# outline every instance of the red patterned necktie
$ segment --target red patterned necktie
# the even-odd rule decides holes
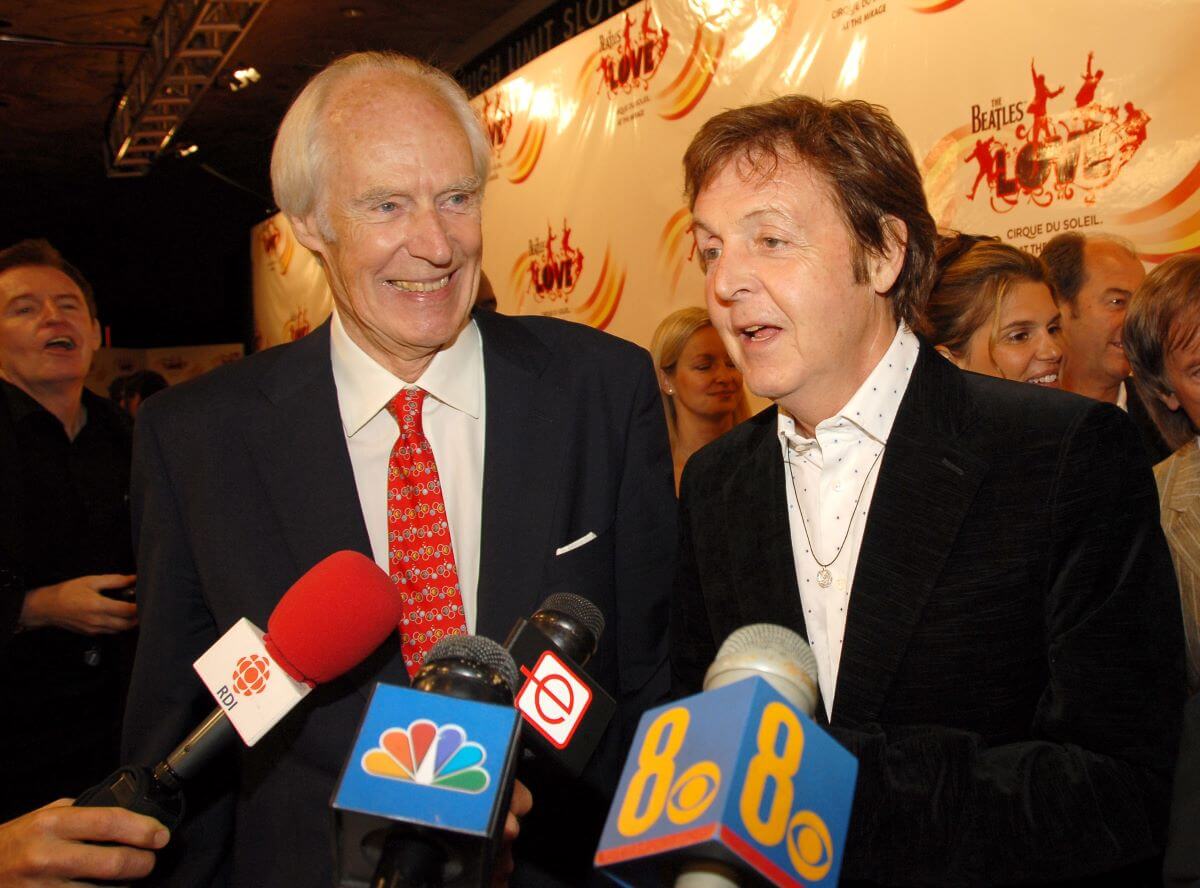
[[[387,408],[399,425],[399,435],[389,461],[387,498],[389,569],[392,582],[399,587],[404,606],[400,629],[404,662],[411,678],[420,668],[429,649],[444,636],[468,634],[442,491],[433,452],[422,428],[422,405],[426,393],[418,388],[405,388],[396,395]]]

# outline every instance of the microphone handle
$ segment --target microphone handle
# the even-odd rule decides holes
[[[716,861],[690,861],[684,864],[674,883],[674,888],[740,888],[741,883],[735,869]]]
[[[237,732],[221,707],[215,707],[206,719],[183,740],[154,771],[155,778],[166,785],[174,787],[191,780],[211,761],[237,740]]]
[[[371,888],[442,888],[446,854],[438,844],[419,834],[394,829],[389,830],[384,842],[380,857],[370,883]]]

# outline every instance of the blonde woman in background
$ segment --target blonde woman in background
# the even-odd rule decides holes
[[[741,373],[730,359],[704,308],[693,307],[678,310],[664,318],[654,333],[651,351],[656,369],[669,432],[677,492],[683,467],[692,454],[749,416]]]
[[[1188,661],[1189,692],[1200,693],[1200,445],[1197,438],[1200,427],[1200,255],[1186,254],[1167,259],[1147,276],[1130,301],[1122,340],[1133,370],[1135,384],[1168,445],[1175,449],[1173,454],[1154,468],[1159,490],[1162,523],[1172,554],[1181,593]]]
[[[922,332],[935,346],[938,352],[962,369],[988,375],[1057,388],[1062,358],[1060,313],[1052,294],[1045,267],[1037,257],[995,240],[961,234],[941,240],[938,252],[939,276],[926,306]]]

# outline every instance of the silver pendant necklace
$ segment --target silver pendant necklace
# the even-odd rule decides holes
[[[819,569],[816,574],[817,585],[823,589],[829,588],[834,580],[829,568],[838,558],[846,543],[867,483],[882,455],[884,447],[881,447],[866,474],[849,516],[845,533],[832,559],[822,562],[818,557],[807,529],[807,525],[798,495],[791,456],[791,447],[785,443],[788,453],[786,460],[795,503],[800,516],[801,524],[811,554]]]

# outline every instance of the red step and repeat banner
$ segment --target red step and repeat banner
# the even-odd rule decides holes
[[[679,161],[702,121],[721,110],[790,93],[871,101],[886,106],[907,134],[924,172],[931,209],[941,227],[999,236],[1033,252],[1060,231],[1111,232],[1131,239],[1148,265],[1180,252],[1200,252],[1200,138],[1193,86],[1200,83],[1200,0],[1057,0],[1053,4],[1029,0],[645,0],[551,50],[474,99],[493,145],[493,167],[484,203],[484,265],[504,313],[554,315],[592,325],[646,346],[658,321],[676,307],[703,303],[703,283],[693,250]],[[285,220],[277,216],[254,229],[255,318],[263,347],[302,336],[330,312],[330,298],[315,260],[295,242]]]

